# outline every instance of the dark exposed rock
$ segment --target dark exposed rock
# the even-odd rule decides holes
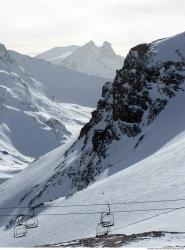
[[[150,239],[153,240],[153,238],[163,238],[166,236],[170,236],[174,235],[178,236],[183,233],[175,232],[155,231],[150,231],[152,232],[147,232],[135,234],[128,235],[122,234],[112,234],[87,238],[75,240],[67,242],[60,243],[41,246],[38,247],[88,247],[92,247],[90,248],[97,247],[112,247],[116,248],[126,246],[130,243],[136,242],[140,243],[139,242],[147,239],[149,241]]]
[[[69,136],[72,134],[66,129],[65,125],[64,125],[58,120],[54,118],[51,118],[47,120],[46,119],[45,124],[52,129],[58,139],[64,139],[65,137],[63,135],[64,133]]]
[[[146,59],[147,51],[148,53],[150,45],[145,43],[144,44],[140,44],[132,48],[131,51],[137,51],[138,55],[139,58],[142,59]]]
[[[8,155],[8,152],[3,150],[4,151],[1,151],[3,155]]]

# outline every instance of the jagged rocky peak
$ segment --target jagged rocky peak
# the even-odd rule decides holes
[[[94,41],[92,40],[91,40],[86,44],[93,46],[95,45]]]
[[[70,69],[83,73],[90,75],[98,76],[103,77],[109,79],[113,79],[115,76],[115,71],[121,67],[123,62],[123,58],[115,53],[111,46],[108,42],[104,42],[103,46],[98,46],[92,40],[82,46],[69,46],[65,52],[63,47],[63,52],[60,50],[53,49],[47,52],[41,54],[39,57],[40,58],[46,59],[55,64],[58,64]]]
[[[110,43],[106,41],[104,41],[102,47],[101,45],[101,50],[104,51],[113,51],[114,53],[115,55],[115,53],[112,48],[112,47],[111,43]]]
[[[104,41],[102,47],[107,48],[112,48],[112,46],[110,42],[106,41]]]
[[[113,58],[117,55],[116,54],[113,49],[111,45],[112,44],[106,41],[105,40],[103,44],[101,48],[100,46],[101,52],[101,54],[107,57]]]
[[[109,41],[104,41],[101,47],[100,45],[100,48],[108,49],[112,49],[111,43],[107,42]],[[97,46],[93,40],[91,40],[84,45],[84,46],[88,46],[97,47]]]
[[[95,47],[96,49],[96,45],[93,40],[91,40],[85,44],[84,47],[93,48]]]

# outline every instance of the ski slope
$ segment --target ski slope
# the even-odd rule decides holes
[[[67,199],[61,198],[54,202],[49,202],[48,205],[51,206],[77,204],[111,203],[118,202],[156,200],[185,198],[182,194],[184,189],[185,182],[183,177],[185,170],[183,167],[184,161],[184,156],[182,153],[185,149],[185,134],[183,133],[166,146],[155,154],[123,171],[92,185],[86,189],[75,194],[71,197]],[[84,215],[67,215],[63,216],[57,215],[41,215],[44,214],[55,214],[75,212],[100,212],[106,210],[106,206],[92,206],[94,207],[50,208],[44,208],[38,216],[39,222],[39,227],[35,229],[29,230],[28,235],[24,238],[17,239],[13,238],[13,230],[3,231],[5,227],[1,227],[0,246],[32,246],[50,243],[57,243],[74,239],[89,237],[95,236],[97,224],[99,220],[100,214]],[[184,231],[184,209],[173,211],[173,209],[162,211],[155,211],[115,213],[115,227],[111,230],[115,233],[124,233],[128,234],[135,233],[144,232],[152,230],[177,231]],[[140,204],[114,205],[111,206],[112,211],[145,209],[154,208],[174,208],[184,206],[184,201],[179,202],[168,202]],[[166,163],[166,153],[169,157]],[[133,223],[137,224],[129,225]]]

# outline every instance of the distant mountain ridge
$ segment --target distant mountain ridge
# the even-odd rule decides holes
[[[36,56],[37,58],[44,59],[53,63],[57,64],[57,62],[60,62],[61,58],[63,58],[68,55],[70,54],[80,47],[81,46],[73,45],[69,45],[71,46],[61,47],[55,47],[51,49]]]
[[[92,41],[91,41],[80,47],[75,45],[66,47],[62,47],[54,48],[50,50],[36,56],[37,58],[41,58],[49,61],[52,63],[60,65],[73,70],[91,75],[95,75],[103,77],[111,78],[115,78],[115,71],[121,68],[123,64],[123,57],[116,54],[112,47],[110,43],[106,41],[104,41],[103,45],[99,47]]]
[[[100,96],[101,89],[105,81],[111,80],[108,78],[104,78],[96,76],[92,76],[72,70],[65,68],[60,65],[55,65],[45,60],[34,57],[27,56],[14,51],[9,51],[12,58],[16,61],[18,65],[24,68],[36,79],[42,83],[48,96],[50,97],[55,97],[57,101],[69,103],[73,103],[88,107],[95,107],[98,99]]]

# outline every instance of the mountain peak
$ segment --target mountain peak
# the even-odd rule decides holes
[[[65,67],[82,73],[86,73],[86,74],[99,76],[111,79],[114,78],[116,70],[122,67],[123,63],[123,58],[115,53],[110,43],[106,41],[103,42],[102,46],[97,46],[93,40],[89,41],[82,46],[76,46],[74,48],[64,51],[55,48],[37,56],[39,58],[45,59],[55,64],[61,65]]]
[[[108,78],[112,79],[115,75],[115,71],[121,67],[122,67],[123,60],[121,56],[116,55],[116,54],[112,48],[110,43],[105,41],[102,46],[97,46],[93,40],[90,40],[90,41],[76,50],[68,56],[62,60],[61,59],[60,65],[61,65],[67,68],[91,75],[94,75]]]
[[[104,41],[102,47],[105,48],[111,48],[112,50],[112,46],[110,42],[106,41]]]
[[[96,45],[93,40],[91,40],[83,46],[87,47],[96,47]]]
[[[111,59],[115,58],[116,54],[112,47],[111,43],[110,43],[106,41],[104,41],[102,47],[100,47],[101,53],[101,55],[107,57]]]

